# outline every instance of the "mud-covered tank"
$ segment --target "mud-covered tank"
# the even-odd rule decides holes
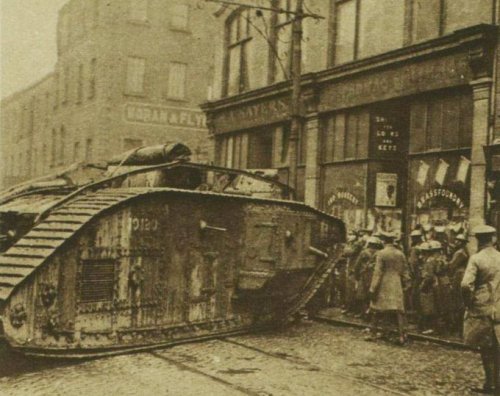
[[[80,168],[51,179],[25,185],[0,196],[0,230],[3,245],[0,257],[0,309],[6,339],[12,347],[27,354],[51,357],[92,357],[152,348],[213,337],[251,331],[289,321],[311,298],[332,270],[345,236],[344,224],[337,219],[290,198],[291,193],[286,186],[274,180],[247,172],[187,162],[181,149],[173,157],[153,155],[145,148],[145,158],[155,158],[151,165],[137,150],[106,167],[91,167],[92,178],[84,179]]]

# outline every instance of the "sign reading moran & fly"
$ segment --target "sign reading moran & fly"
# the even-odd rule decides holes
[[[133,103],[129,103],[125,105],[124,117],[126,121],[130,122],[154,125],[162,125],[174,127],[197,129],[206,129],[206,118],[203,112],[196,110],[184,108],[178,108],[145,104]]]

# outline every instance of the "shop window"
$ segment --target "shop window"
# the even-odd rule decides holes
[[[245,91],[250,88],[250,83],[248,79],[248,47],[251,40],[252,40],[249,21],[250,15],[249,10],[245,9],[241,9],[236,12],[228,19],[226,27],[227,31],[227,44],[226,77],[225,90],[228,95],[234,95]]]
[[[472,100],[471,95],[467,93],[461,94],[450,94],[419,99],[413,102],[410,107],[410,151],[414,153],[430,151],[450,150],[470,147],[471,143],[472,129]]]
[[[243,169],[247,168],[248,139],[248,134],[239,134],[224,138],[218,143],[218,163],[226,167],[239,169]]]
[[[189,12],[189,6],[185,4],[178,4],[172,6],[170,10],[170,27],[175,30],[181,30],[185,31],[188,30]]]
[[[148,0],[129,0],[129,20],[136,22],[143,22],[147,21],[148,17]]]
[[[168,92],[168,97],[174,99],[185,99],[186,89],[186,75],[187,65],[183,63],[175,62],[171,62],[169,66]]]
[[[345,113],[338,113],[327,118],[323,124],[323,162],[335,162],[347,160],[364,159],[368,158],[369,132],[370,127],[369,118],[369,113],[364,110],[358,110]]]
[[[450,33],[456,30],[469,26],[471,26],[482,23],[492,23],[492,13],[493,7],[492,0],[476,0],[472,2],[469,0],[446,0],[445,2],[444,17],[445,15],[444,33]]]
[[[128,94],[143,94],[144,90],[145,58],[129,57],[127,65],[126,86],[126,90]]]
[[[263,132],[254,132],[249,135],[248,156],[248,168],[253,169],[265,169],[272,168],[272,147],[273,139],[271,131],[265,131]]]

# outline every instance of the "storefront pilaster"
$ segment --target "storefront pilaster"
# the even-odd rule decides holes
[[[490,113],[489,115],[492,79],[488,77],[484,77],[471,82],[473,93],[473,112],[472,135],[471,162],[471,171],[469,219],[471,229],[474,227],[485,223],[486,195],[486,162],[483,147],[488,144],[489,126]]]
[[[321,140],[318,113],[314,113],[306,118],[305,130],[307,142],[306,167],[305,172],[305,203],[315,207],[319,207],[319,191],[320,173],[319,160],[321,151],[320,150],[320,142]]]

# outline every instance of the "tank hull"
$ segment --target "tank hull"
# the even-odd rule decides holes
[[[4,299],[3,317],[5,336],[11,346],[27,354],[49,357],[83,358],[144,350],[262,329],[282,323],[292,316],[310,298],[332,266],[343,231],[342,224],[337,220],[301,204],[292,202],[169,189],[128,188],[103,191],[82,196],[57,209],[0,257],[0,298]]]

